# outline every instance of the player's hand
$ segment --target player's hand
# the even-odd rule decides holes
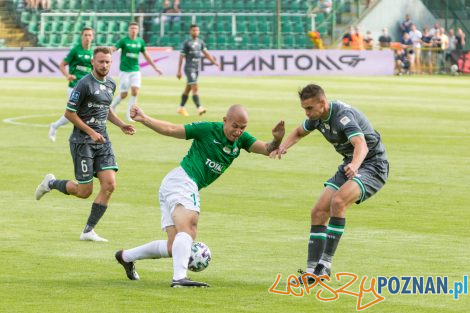
[[[74,75],[69,75],[66,77],[67,81],[71,82],[75,80],[76,78],[76,76]]]
[[[164,73],[157,67],[156,66],[155,71],[160,75],[162,75]]]
[[[130,112],[130,116],[134,121],[141,122],[145,119],[145,114],[143,110],[141,108],[134,104],[131,108]]]
[[[98,144],[103,144],[107,141],[106,140],[103,135],[99,134],[101,133],[93,132],[92,136],[91,134],[90,136],[93,141]]]
[[[272,130],[272,134],[275,140],[280,141],[282,140],[285,134],[285,124],[283,120],[280,120]]]
[[[176,75],[179,81],[181,79],[182,75],[181,71],[178,71],[177,75]]]
[[[215,66],[220,69],[220,65],[216,62],[217,63],[214,63]]]
[[[136,131],[133,125],[127,124],[125,124],[121,126],[121,130],[127,135],[134,135]]]
[[[271,152],[269,156],[270,158],[277,159],[275,158],[281,159],[282,155],[283,155],[287,153],[287,149],[281,145],[276,149]]]
[[[348,163],[344,168],[345,174],[348,178],[349,179],[353,179],[358,173],[358,167],[357,167],[351,163]]]

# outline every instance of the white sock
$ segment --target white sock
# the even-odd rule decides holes
[[[166,258],[170,256],[167,249],[167,240],[156,240],[132,249],[124,250],[122,258],[126,262],[132,262],[137,260],[146,259],[153,259]]]
[[[69,120],[63,116],[61,116],[57,121],[52,124],[55,129],[56,129],[70,122],[69,121]]]
[[[134,104],[136,104],[137,100],[137,96],[130,96],[128,104],[128,111],[130,112],[131,109]]]
[[[111,104],[111,108],[114,112],[117,106],[118,106],[122,99],[119,93],[113,100]]]
[[[172,249],[173,261],[173,268],[174,270],[173,279],[176,280],[182,279],[186,277],[187,269],[191,252],[191,247],[193,240],[189,234],[185,232],[181,232],[176,235],[174,240]]]

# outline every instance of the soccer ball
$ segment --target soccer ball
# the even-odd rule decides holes
[[[193,242],[191,249],[191,254],[188,265],[188,269],[194,272],[198,272],[202,271],[208,267],[211,260],[211,254],[210,250],[208,246],[201,242]]]
[[[458,75],[458,66],[457,64],[453,64],[450,69],[451,74],[455,76],[456,75]]]

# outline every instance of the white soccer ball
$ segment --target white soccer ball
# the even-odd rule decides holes
[[[194,272],[198,272],[202,271],[208,267],[211,260],[211,253],[209,247],[205,244],[201,242],[193,242],[191,249],[191,254],[188,265],[188,269]]]
[[[458,73],[458,66],[457,64],[453,64],[450,69],[451,74],[453,75],[457,75]]]

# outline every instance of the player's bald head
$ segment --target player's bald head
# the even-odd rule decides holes
[[[239,104],[234,104],[236,105],[232,105],[228,110],[226,114],[226,118],[230,120],[243,120],[247,122],[248,120],[248,113],[246,109],[241,105]]]

